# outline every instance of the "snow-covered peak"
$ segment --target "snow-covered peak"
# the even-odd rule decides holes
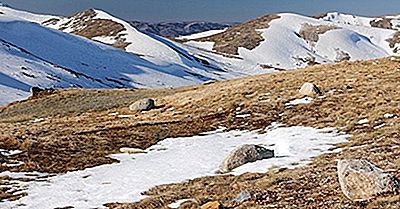
[[[370,22],[375,18],[368,17],[356,16],[356,15],[340,13],[338,12],[330,12],[332,13],[327,13],[325,17],[322,18],[322,20],[328,21],[336,23],[352,25],[361,26],[366,26],[370,27]]]
[[[58,16],[48,15],[44,15],[36,14],[29,12],[18,10],[11,7],[6,4],[0,2],[0,18],[3,20],[21,20],[38,23],[40,24],[50,19],[56,19],[60,18]]]

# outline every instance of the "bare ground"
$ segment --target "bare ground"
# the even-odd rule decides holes
[[[264,40],[260,33],[256,30],[261,29],[267,29],[269,26],[269,24],[272,20],[280,18],[278,15],[266,15],[239,25],[228,28],[225,32],[214,35],[207,37],[194,40],[197,41],[208,41],[215,42],[213,49],[217,52],[230,55],[238,55],[238,48],[242,47],[250,50],[255,48]]]
[[[158,186],[147,192],[150,197],[140,202],[132,204],[109,204],[110,208],[161,208],[174,201],[184,198],[194,198],[199,202],[188,204],[187,208],[194,208],[208,201],[217,200],[228,206],[242,208],[400,208],[400,196],[391,194],[363,203],[350,202],[341,194],[336,175],[336,159],[363,158],[374,163],[394,175],[400,177],[400,157],[399,118],[385,118],[383,114],[388,113],[400,116],[400,91],[397,87],[400,79],[400,58],[391,59],[387,58],[382,60],[347,62],[331,65],[319,65],[294,71],[255,76],[229,81],[217,82],[212,84],[172,89],[148,90],[60,90],[50,95],[12,104],[0,111],[0,148],[11,149],[20,149],[25,152],[10,159],[5,157],[1,158],[5,162],[16,159],[24,162],[23,166],[11,168],[2,166],[1,170],[26,171],[39,171],[57,173],[80,169],[113,162],[107,155],[118,152],[120,147],[129,147],[146,148],[168,137],[189,136],[216,129],[219,125],[232,129],[257,130],[276,122],[288,125],[300,125],[320,128],[325,127],[335,127],[352,135],[349,143],[340,145],[343,150],[339,153],[323,155],[315,159],[310,165],[292,170],[277,169],[265,174],[247,174],[239,176],[221,176],[200,178],[184,183]],[[299,97],[297,91],[304,82],[313,82],[326,91],[325,98],[315,99],[310,105],[300,105],[289,108],[285,107],[286,102]],[[154,110],[142,113],[130,112],[127,107],[132,102],[145,97],[155,98],[158,108]],[[255,194],[252,199],[240,205],[232,205],[230,200],[244,189],[252,190]],[[1,190],[0,198],[5,199],[19,198],[11,193]],[[253,117],[245,118],[235,118],[238,106],[241,113],[250,113]],[[364,118],[369,118],[369,124],[357,125],[358,121]],[[117,111],[121,115],[133,115],[126,119],[110,114]],[[41,122],[33,123],[34,118],[49,118]],[[384,124],[380,129],[375,127]]]

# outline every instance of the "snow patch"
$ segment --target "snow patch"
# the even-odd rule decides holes
[[[359,125],[368,124],[369,122],[369,120],[365,118],[360,120],[356,123]]]
[[[309,97],[305,97],[300,99],[295,99],[285,104],[287,106],[293,106],[301,104],[310,104],[313,100],[313,98]]]
[[[120,163],[100,166],[83,170],[50,177],[45,180],[19,183],[26,186],[28,195],[17,201],[0,203],[0,207],[7,208],[19,206],[23,208],[41,208],[41,209],[72,206],[76,208],[87,208],[102,207],[103,204],[113,202],[134,202],[145,198],[141,193],[157,185],[181,182],[199,177],[216,175],[219,165],[230,152],[238,146],[246,144],[257,144],[274,149],[277,157],[247,164],[234,170],[232,174],[238,175],[248,172],[265,172],[275,166],[291,168],[309,163],[312,158],[326,152],[336,144],[346,142],[348,135],[341,134],[334,129],[318,129],[306,127],[282,127],[274,126],[267,129],[265,134],[260,134],[256,131],[234,131],[224,132],[220,130],[198,136],[167,139],[147,149],[146,153],[130,155],[126,154],[111,155],[114,159],[119,159]],[[15,173],[5,172],[0,175],[25,176],[25,173]],[[43,176],[47,174],[39,174]]]

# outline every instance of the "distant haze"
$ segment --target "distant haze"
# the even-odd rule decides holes
[[[398,0],[298,0],[0,0],[2,2],[8,4],[13,7],[33,12],[63,15],[70,15],[79,11],[91,8],[95,8],[104,10],[118,17],[128,20],[134,20],[154,22],[179,21],[201,20],[219,22],[237,22],[246,20],[269,13],[291,12],[309,15],[317,15],[324,12],[331,11],[336,11],[360,15],[371,16],[400,13],[400,5]]]

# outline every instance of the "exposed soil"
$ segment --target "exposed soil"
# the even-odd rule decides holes
[[[375,19],[370,22],[370,25],[373,27],[375,27],[387,29],[393,29],[393,26],[391,22],[392,19],[391,19],[384,17],[379,17]]]
[[[309,42],[314,43],[318,42],[319,38],[319,35],[322,35],[327,32],[332,30],[339,29],[337,26],[331,25],[313,25],[306,23],[304,24],[303,24],[299,32],[299,35],[305,40]]]
[[[11,149],[19,149],[25,152],[10,158],[3,157],[2,161],[17,160],[23,161],[24,165],[17,167],[0,167],[3,170],[60,173],[115,162],[106,155],[113,153],[117,153],[120,147],[135,147],[144,149],[168,137],[189,136],[216,129],[220,125],[231,129],[254,130],[263,129],[275,121],[289,126],[300,125],[319,128],[326,127],[334,127],[352,135],[349,143],[340,145],[343,151],[318,157],[310,165],[292,170],[276,169],[264,174],[247,174],[239,176],[228,176],[205,177],[182,183],[158,186],[147,192],[150,197],[140,202],[131,204],[109,204],[112,208],[161,208],[177,200],[184,198],[195,198],[199,205],[211,200],[217,200],[228,206],[233,206],[230,200],[245,188],[255,192],[254,198],[236,207],[244,208],[400,208],[400,196],[391,194],[365,203],[350,202],[341,194],[336,175],[336,159],[363,158],[376,164],[385,170],[399,177],[400,163],[400,125],[398,117],[383,117],[387,112],[400,117],[400,91],[397,87],[400,79],[400,58],[388,58],[378,60],[350,62],[345,61],[335,65],[319,65],[294,71],[254,76],[235,80],[218,82],[212,84],[172,89],[146,90],[87,90],[79,89],[55,91],[53,94],[12,104],[0,110],[0,148]],[[303,82],[313,82],[326,92],[325,97],[315,99],[311,104],[294,106],[289,108],[284,104],[298,97],[298,91]],[[158,108],[147,112],[140,113],[130,112],[128,107],[131,102],[147,97],[155,98]],[[17,198],[7,191],[0,194],[4,199]],[[360,125],[356,123],[363,118],[370,120],[368,124]],[[252,114],[247,118],[237,118],[236,114]],[[49,118],[40,122],[32,123],[34,118]],[[112,112],[116,112],[126,117],[120,117]]]
[[[228,28],[225,32],[221,33],[211,36],[193,40],[196,41],[204,41],[215,42],[213,49],[214,50],[221,53],[233,55],[238,55],[238,48],[242,47],[250,50],[255,48],[264,40],[260,33],[256,30],[263,29],[267,29],[269,26],[269,24],[272,20],[280,18],[278,15],[267,15],[242,24]]]

